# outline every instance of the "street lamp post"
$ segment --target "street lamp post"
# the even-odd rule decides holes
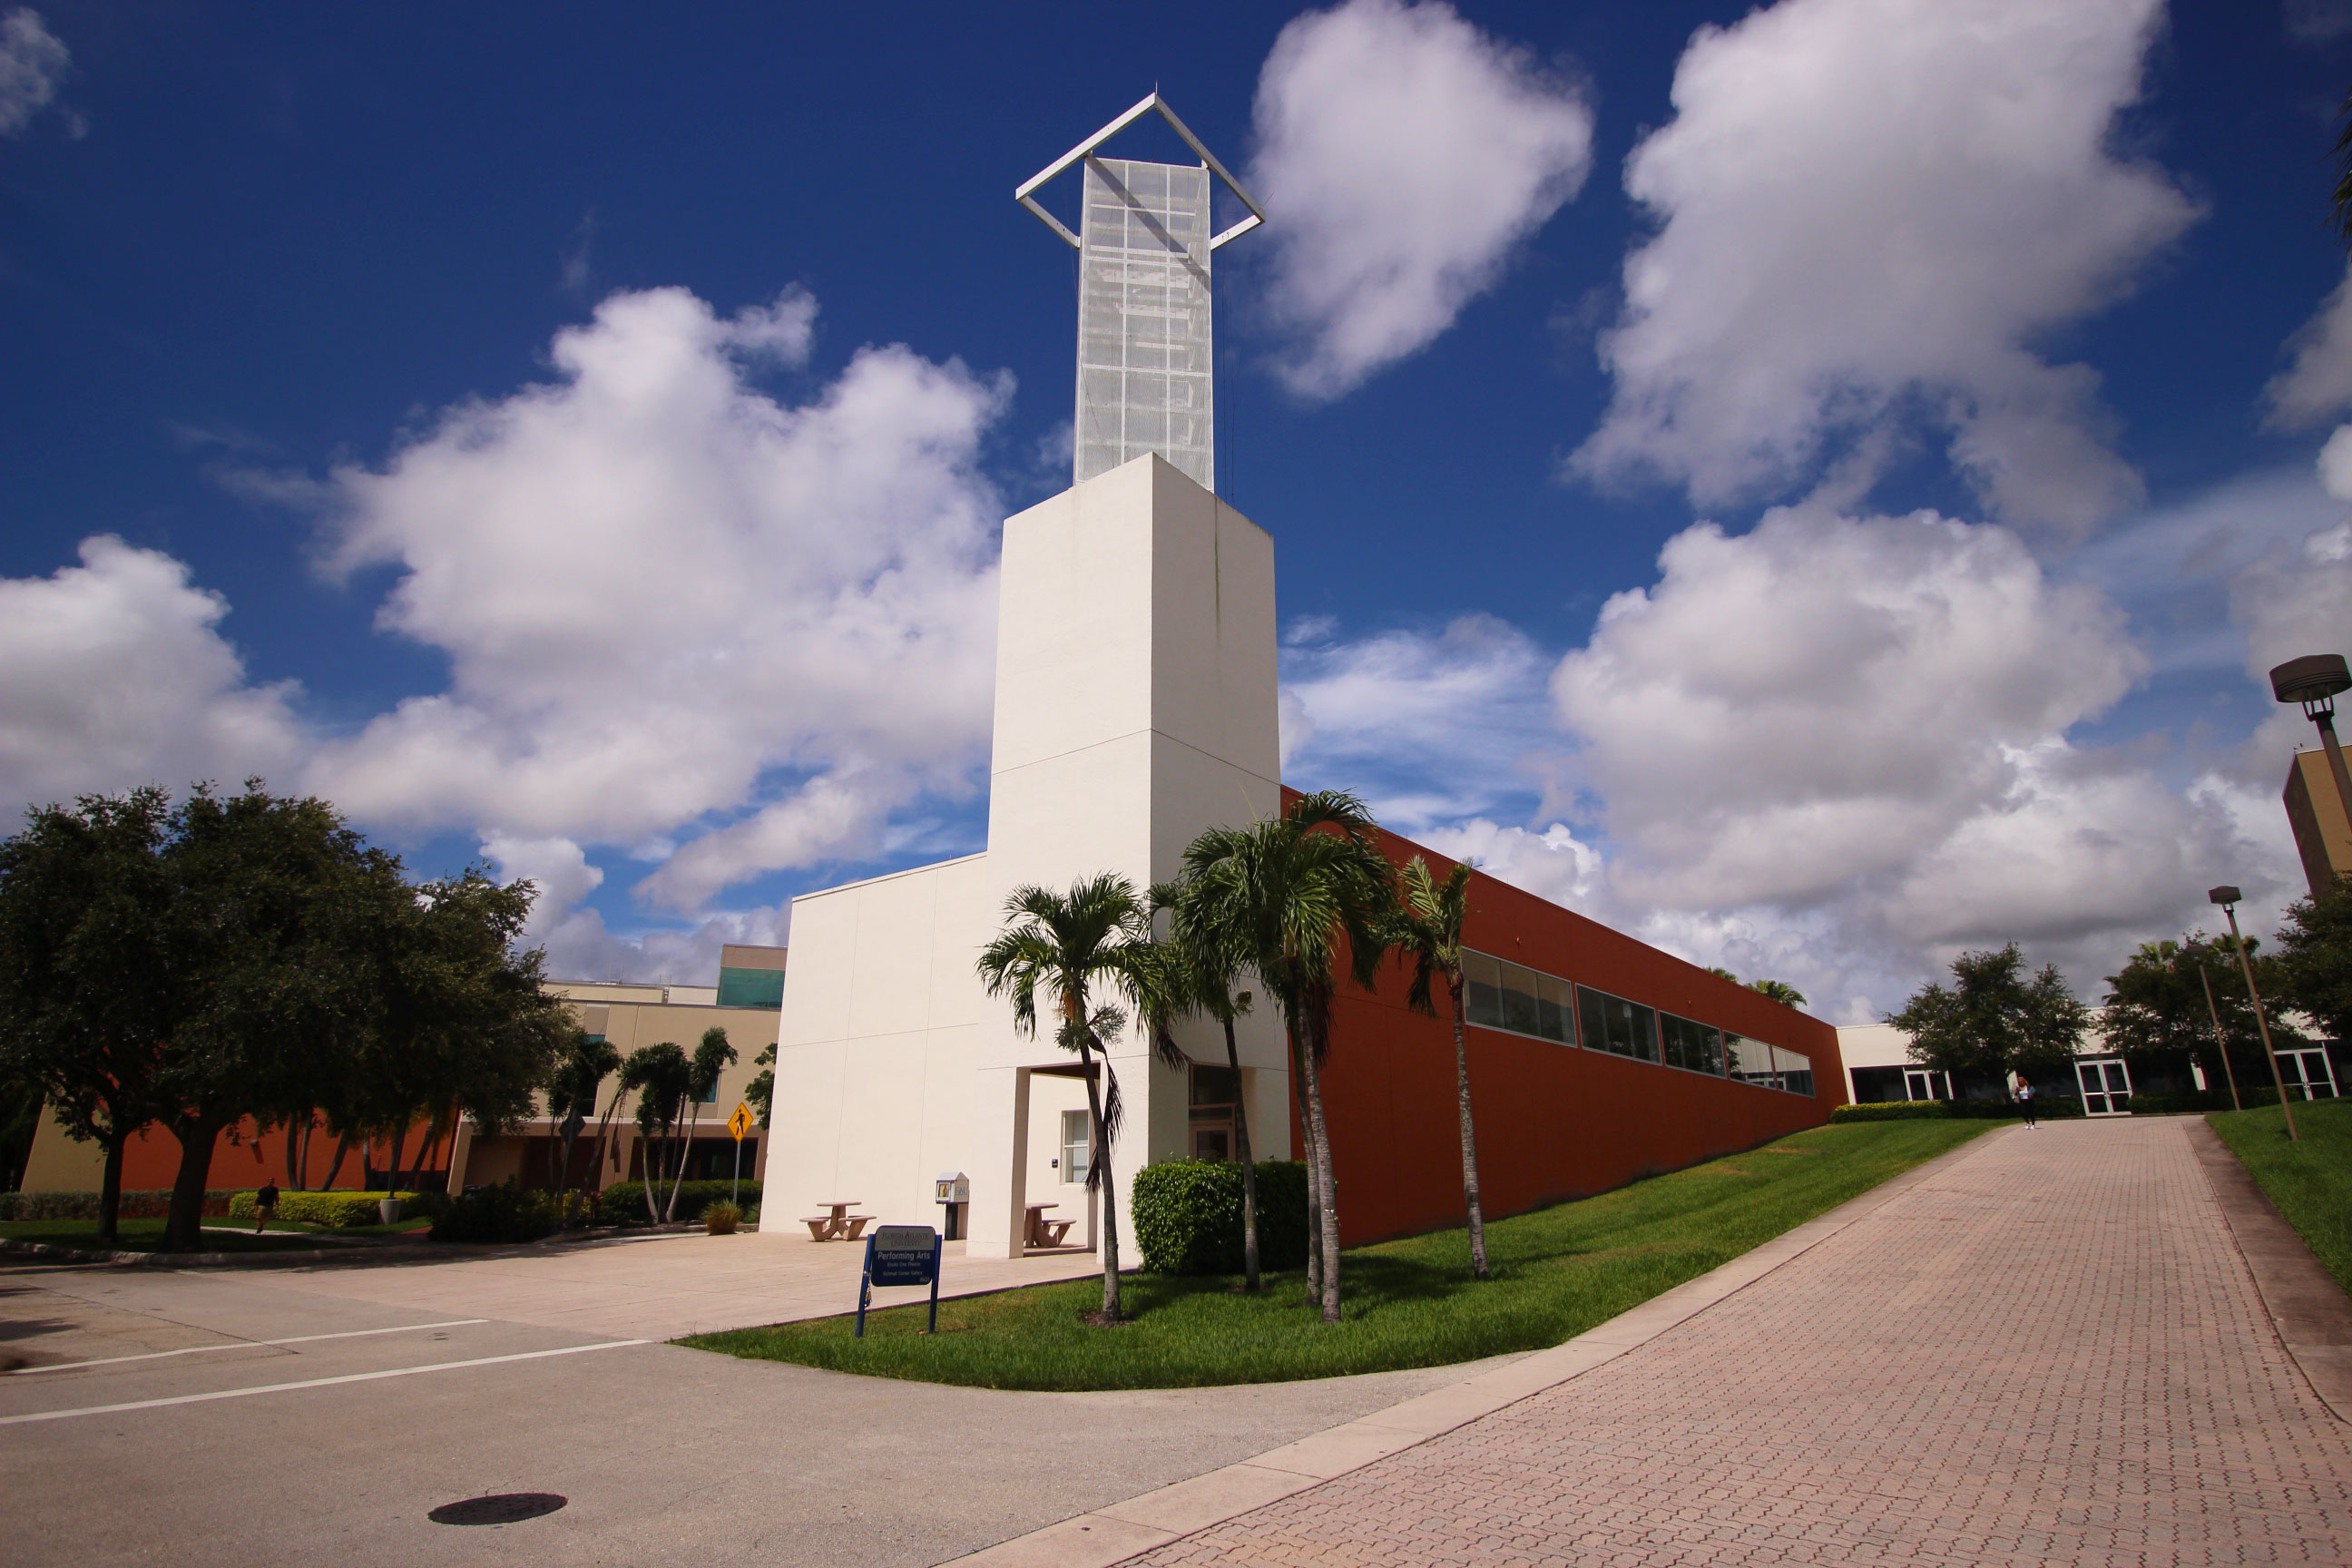
[[[2335,696],[2352,688],[2352,670],[2343,655],[2326,654],[2300,657],[2273,668],[2269,673],[2275,699],[2282,703],[2297,702],[2319,731],[2338,795],[2339,804],[2348,820],[2352,820],[2352,779],[2334,726]]]
[[[2206,950],[2201,944],[2191,942],[2181,950],[2180,956],[2189,958],[2197,968],[2207,1002],[2218,1050],[2232,1101],[2233,1110],[2242,1110],[2243,1106],[2234,1081],[2234,1072],[2230,1060],[2226,1037],[2218,1016],[2218,1011],[2204,961]]]
[[[2266,1022],[2243,939],[2235,918],[2234,906],[2242,898],[2240,888],[2226,885],[2209,889],[2209,900],[2224,908],[2273,1076],[2290,1141],[2299,1142],[2299,1135]]]

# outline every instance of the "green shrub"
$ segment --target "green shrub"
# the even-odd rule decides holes
[[[99,1217],[100,1195],[97,1192],[0,1192],[0,1221],[93,1220]],[[168,1189],[134,1189],[120,1193],[120,1219],[162,1218],[167,1215],[172,1192]],[[206,1191],[201,1213],[205,1218],[229,1215],[235,1194],[230,1189]]]
[[[381,1223],[380,1200],[395,1194],[382,1191],[282,1192],[275,1211],[276,1219],[344,1228],[373,1226]],[[442,1194],[403,1192],[399,1194],[404,1217],[436,1215],[446,1210],[448,1201]],[[236,1193],[227,1205],[227,1217],[248,1224],[256,1219],[256,1191]]]
[[[553,1194],[538,1191],[523,1192],[511,1181],[496,1185],[474,1188],[453,1200],[431,1227],[430,1237],[436,1241],[486,1243],[520,1243],[539,1240],[556,1230],[561,1215]]]
[[[1244,1267],[1242,1167],[1235,1162],[1178,1160],[1148,1166],[1136,1175],[1133,1192],[1134,1233],[1145,1271],[1173,1275],[1240,1274]],[[1307,1169],[1301,1162],[1267,1162],[1257,1163],[1257,1214],[1262,1268],[1272,1271],[1300,1268],[1307,1258]]]
[[[639,1226],[653,1223],[647,1218],[644,1181],[625,1181],[604,1188],[597,1211],[600,1221],[607,1225]],[[729,1201],[737,1184],[722,1179],[707,1181],[686,1181],[680,1186],[673,1218],[677,1223],[693,1223],[711,1203]],[[761,1183],[748,1178],[740,1184],[740,1203],[756,1205],[761,1198]],[[658,1206],[667,1201],[668,1186],[665,1183],[656,1189],[656,1202]]]
[[[1925,1119],[1945,1119],[1947,1102],[1932,1100],[1909,1101],[1853,1103],[1836,1107],[1832,1113],[1832,1122],[1845,1122]]]

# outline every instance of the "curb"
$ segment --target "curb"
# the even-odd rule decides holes
[[[2183,1128],[2282,1344],[2321,1403],[2338,1419],[2352,1424],[2352,1301],[2201,1114]]]
[[[73,1248],[53,1244],[0,1238],[0,1256],[26,1256],[61,1262],[134,1268],[253,1268],[309,1267],[322,1264],[372,1265],[534,1256],[557,1247],[615,1245],[698,1232],[698,1226],[641,1227],[613,1234],[551,1237],[526,1244],[418,1243],[373,1244],[346,1241],[331,1248],[250,1252],[163,1253]]]
[[[1341,1476],[1563,1384],[1640,1347],[1763,1277],[2016,1129],[1995,1127],[1985,1134],[1911,1169],[1699,1276],[1557,1346],[1244,1460],[1061,1521],[950,1561],[959,1568],[1105,1568]]]

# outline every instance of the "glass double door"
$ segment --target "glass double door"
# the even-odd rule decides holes
[[[1940,1100],[1949,1098],[1939,1091],[1938,1076],[1934,1070],[1913,1068],[1905,1070],[1906,1098],[1914,1101]]]
[[[2337,1098],[2338,1090],[2326,1051],[2320,1048],[2279,1051],[2277,1057],[2282,1082],[2287,1095],[2305,1100]]]
[[[2078,1060],[2075,1065],[2085,1114],[2091,1116],[2127,1114],[2131,1090],[2127,1070],[2120,1058],[2104,1058],[2092,1060]]]

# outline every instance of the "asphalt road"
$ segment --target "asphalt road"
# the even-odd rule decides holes
[[[388,1288],[352,1300],[247,1272],[17,1267],[0,1268],[0,1353],[29,1363],[0,1377],[0,1475],[7,1479],[0,1558],[13,1564],[366,1563],[733,1563],[918,1568],[1224,1465],[1472,1373],[1473,1365],[1309,1384],[1104,1394],[1013,1394],[865,1379],[777,1363],[750,1363],[614,1333],[504,1320],[434,1291],[430,1310],[410,1309]],[[557,1493],[566,1505],[541,1517],[485,1527],[434,1523],[433,1509],[488,1493]]]

